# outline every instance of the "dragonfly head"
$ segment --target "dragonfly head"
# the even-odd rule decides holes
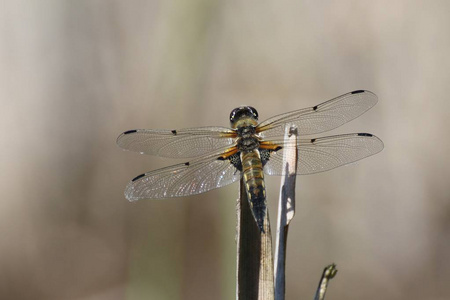
[[[232,128],[237,128],[243,126],[256,126],[258,122],[258,113],[255,108],[254,108],[250,106],[242,106],[237,108],[233,109],[230,115],[230,123]]]

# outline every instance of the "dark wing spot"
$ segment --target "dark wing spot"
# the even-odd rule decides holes
[[[318,105],[317,105],[313,107],[313,110],[316,111],[318,107]]]
[[[188,166],[191,164],[188,162],[186,162],[185,165]]]
[[[366,91],[362,90],[355,90],[357,91],[352,91],[351,94],[354,94],[363,93]]]
[[[273,151],[275,152],[281,150],[282,148],[283,147],[280,146],[276,147]]]
[[[126,134],[124,135],[134,133],[138,131],[136,130],[129,130],[125,132],[122,134]]]
[[[174,134],[172,135],[177,135],[177,131],[175,130],[170,131]]]
[[[313,139],[311,139],[311,143],[313,143],[317,140],[315,138]]]
[[[363,136],[372,137],[373,135],[369,133],[358,133],[358,136]]]
[[[133,182],[145,176],[145,172],[144,174],[139,175],[132,179],[132,183]]]
[[[221,161],[225,160],[225,158],[221,156],[217,158],[217,160],[221,160]]]

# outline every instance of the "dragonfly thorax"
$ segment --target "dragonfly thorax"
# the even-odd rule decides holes
[[[251,151],[258,148],[260,144],[258,139],[255,134],[255,127],[253,126],[243,126],[236,129],[239,137],[237,144],[238,150],[246,152]]]
[[[250,125],[251,126],[242,126],[238,127],[236,131],[237,131],[238,136],[242,138],[247,138],[254,137],[256,130],[254,126]]]

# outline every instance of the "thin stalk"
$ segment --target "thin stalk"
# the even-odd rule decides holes
[[[297,160],[298,155],[297,147],[288,147],[284,150],[283,161],[284,174],[281,179],[281,185],[278,211],[277,228],[275,255],[275,263],[274,267],[275,271],[275,300],[285,300],[285,273],[286,257],[287,239],[289,224],[295,213],[295,188],[296,182]],[[285,137],[284,139],[286,144],[297,145],[297,129],[292,127],[290,128],[286,128]]]
[[[333,278],[334,278],[337,272],[336,266],[335,264],[331,264],[324,269],[315,295],[314,300],[323,300],[325,299],[325,295],[328,285],[329,281]]]
[[[237,206],[237,286],[236,299],[247,300],[251,300],[255,299],[262,300],[274,300],[273,263],[271,235],[268,210],[264,222],[264,229],[265,233],[261,232],[256,223],[253,216],[249,205],[245,188],[245,184],[241,178],[240,187],[240,195]]]

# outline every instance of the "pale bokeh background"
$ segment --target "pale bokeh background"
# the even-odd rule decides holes
[[[439,300],[450,299],[450,144],[447,133],[450,128],[450,31],[450,1],[297,1],[141,0],[123,1],[1,0],[0,5],[0,125],[3,131],[0,147],[0,299],[234,299],[235,287],[235,202],[238,184],[195,197],[129,204],[122,194],[128,180],[143,172],[175,163],[175,161],[120,151],[114,139],[124,130],[139,128],[177,128],[214,125],[227,126],[229,113],[237,105],[248,104],[258,108],[261,120],[279,113],[310,106],[356,89],[368,89],[379,95],[380,102],[366,114],[329,134],[370,131],[385,142],[384,152],[347,167],[298,179],[298,211],[288,234],[287,299],[312,299],[323,266],[334,261],[340,269],[328,292],[328,299]],[[280,178],[269,178],[267,184],[272,220],[274,224]]]

